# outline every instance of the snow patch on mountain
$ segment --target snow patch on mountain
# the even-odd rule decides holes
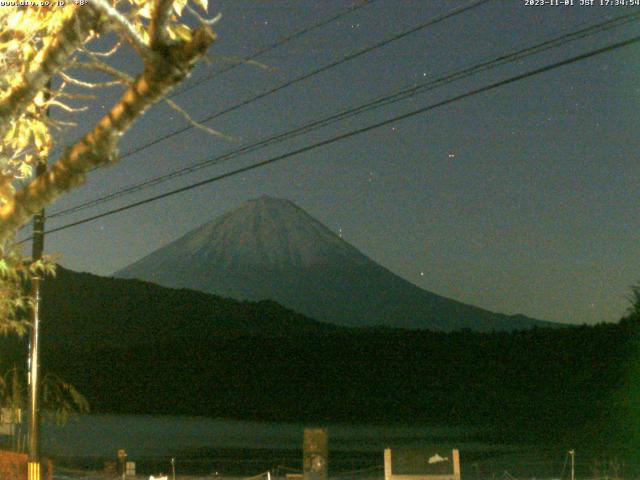
[[[361,264],[369,261],[365,256],[299,207],[287,200],[264,196],[247,202],[237,209],[202,226],[119,272],[115,276],[126,276],[137,271],[152,270],[166,266],[166,259],[174,259],[171,263],[187,261],[208,263],[220,269],[233,268],[250,268],[258,266],[279,269],[306,267],[337,262],[350,261]]]

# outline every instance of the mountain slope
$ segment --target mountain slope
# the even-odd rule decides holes
[[[284,335],[320,335],[337,331],[339,327],[312,320],[270,301],[254,302],[242,302],[201,292],[182,289],[173,289],[137,280],[117,279],[76,272],[58,267],[56,277],[47,279],[43,284],[43,301],[42,310],[44,335],[50,345],[88,351],[109,348],[126,348],[135,345],[181,342],[210,341],[222,336],[257,335],[279,336]]]
[[[175,288],[188,288],[239,299],[255,300],[270,299],[318,320],[349,326],[383,325],[396,327],[447,330],[466,328],[478,330],[510,330],[552,324],[520,316],[507,316],[458,302],[421,289],[394,274],[367,257],[290,201],[268,197],[263,197],[245,203],[239,208],[208,223],[114,274],[122,278],[135,278]]]

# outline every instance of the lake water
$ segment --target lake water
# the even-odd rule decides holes
[[[113,415],[92,415],[79,415],[63,426],[42,425],[42,452],[52,456],[112,457],[117,449],[124,448],[131,457],[158,456],[168,455],[187,449],[244,449],[297,450],[301,449],[304,424],[255,422],[212,419],[197,417]],[[471,441],[472,436],[478,432],[466,427],[417,427],[332,425],[323,425],[329,429],[330,445],[332,451],[383,451],[385,447],[418,447],[427,444],[448,444],[452,442],[469,449],[481,449],[485,447],[480,443]]]
[[[225,476],[247,476],[269,471],[283,479],[286,472],[298,472],[302,467],[302,441],[304,428],[318,425],[238,421],[195,417],[114,415],[80,415],[63,426],[42,425],[42,453],[57,460],[57,466],[83,470],[103,469],[105,461],[115,461],[118,449],[126,449],[128,460],[135,461],[138,473],[146,474],[170,471],[170,459],[175,456],[178,473],[208,475],[216,471]],[[481,432],[467,427],[443,427],[350,425],[328,424],[329,438],[329,464],[332,477],[338,478],[346,472],[366,472],[370,476],[342,477],[375,480],[382,478],[383,454],[385,448],[416,448],[434,446],[440,449],[459,448],[466,461],[500,457],[518,450],[506,445],[491,445],[475,440]]]

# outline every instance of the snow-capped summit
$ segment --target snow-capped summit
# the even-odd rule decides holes
[[[365,262],[366,258],[356,249],[337,236],[326,227],[290,201],[271,197],[264,196],[245,203],[237,209],[210,222],[191,232],[176,242],[157,252],[158,254],[193,258],[197,261],[203,261],[215,264],[217,268],[249,267],[260,266],[273,268],[308,267],[346,259],[357,262]]]
[[[498,314],[452,300],[421,289],[374,262],[295,204],[287,200],[265,196],[245,203],[238,208],[209,222],[116,273],[117,277],[136,278],[175,288],[189,288],[239,299],[254,300],[271,299],[315,319],[350,326],[381,325],[397,327],[448,330],[467,328],[482,330],[512,330],[546,323],[524,317]]]

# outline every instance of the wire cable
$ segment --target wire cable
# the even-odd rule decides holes
[[[167,98],[174,98],[194,88],[199,85],[248,62],[249,62],[266,53],[298,38],[312,31],[322,27],[340,19],[345,16],[350,14],[378,0],[362,0],[362,1],[347,8],[332,16],[310,26],[297,31],[286,37],[256,51],[239,63],[235,63],[196,80],[191,81],[185,88],[179,89],[171,93]]]
[[[640,12],[617,17],[610,20],[533,45],[508,54],[499,56],[487,61],[421,84],[412,86],[390,94],[379,97],[358,107],[346,109],[322,119],[313,121],[295,129],[267,137],[248,145],[227,153],[203,160],[169,173],[146,180],[120,190],[62,210],[49,215],[49,219],[65,216],[154,186],[198,170],[230,160],[239,156],[301,135],[353,116],[421,94],[450,83],[505,64],[554,48],[561,46],[573,41],[640,19]]]
[[[44,233],[49,234],[61,231],[124,211],[209,184],[249,171],[263,167],[303,153],[347,139],[396,122],[422,114],[467,98],[505,86],[571,64],[625,47],[640,43],[640,35],[629,39],[612,44],[560,61],[484,86],[433,104],[356,129],[268,159],[260,162],[219,175],[139,201],[76,221],[48,230]],[[32,237],[30,237],[16,243],[23,243]]]
[[[255,102],[275,93],[319,74],[325,72],[368,53],[383,47],[408,36],[414,33],[471,10],[479,7],[493,0],[476,0],[465,6],[456,8],[444,13],[436,16],[419,25],[399,33],[387,39],[356,51],[315,70],[294,78],[281,84],[276,87],[269,89],[229,107],[208,116],[197,121],[199,123],[205,123]],[[121,159],[135,154],[161,142],[192,129],[194,125],[188,125],[170,133],[127,151],[119,157]]]
[[[239,66],[247,63],[266,53],[301,37],[308,33],[327,25],[344,17],[378,0],[361,0],[361,2],[346,8],[334,15],[309,26],[301,29],[283,38],[256,51],[247,57],[243,58],[240,62],[230,65],[214,72],[199,79],[189,82],[184,88],[176,90],[167,96],[168,99],[172,99],[188,91],[205,82],[213,79]]]

